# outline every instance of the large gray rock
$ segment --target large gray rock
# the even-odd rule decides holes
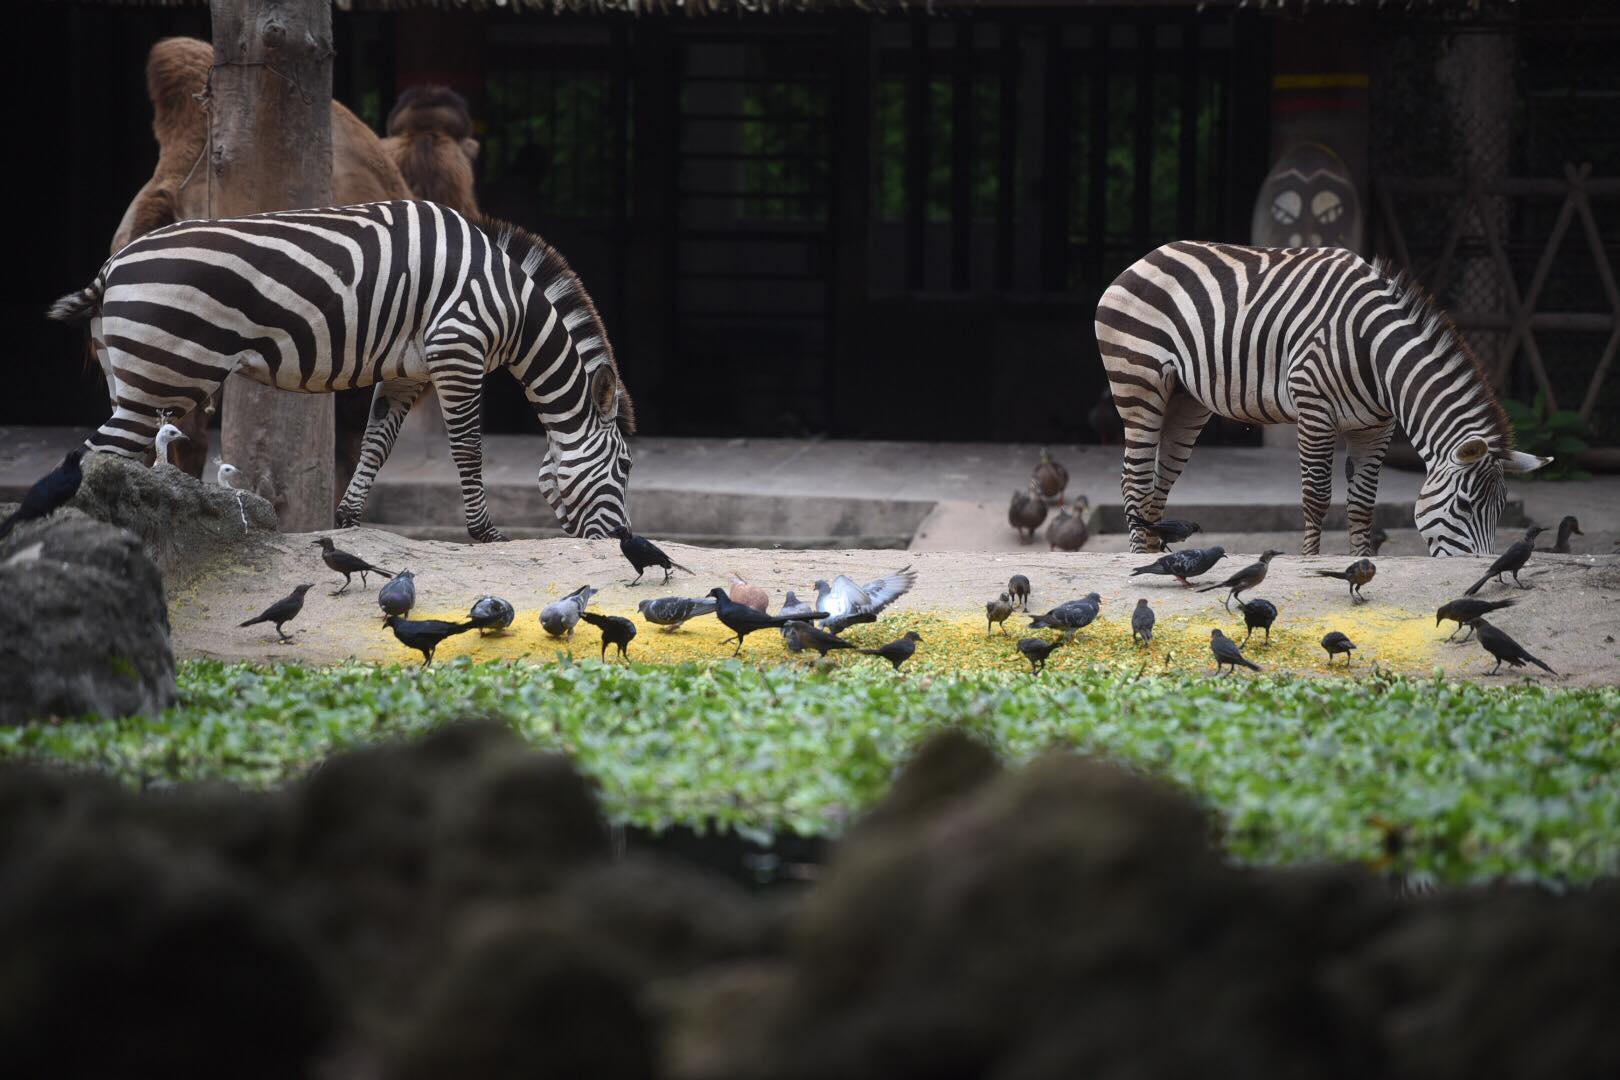
[[[244,544],[277,529],[277,519],[271,503],[253,492],[239,492],[204,483],[167,464],[150,468],[114,455],[92,453],[83,460],[84,479],[72,505],[95,519],[126,529],[136,535],[170,587],[181,584],[219,560],[234,557]]]
[[[176,699],[175,671],[162,578],[133,533],[90,519],[70,508],[44,521],[21,525],[0,544],[0,604],[6,628],[0,638],[0,725],[14,725],[30,719],[51,716],[156,714]]]

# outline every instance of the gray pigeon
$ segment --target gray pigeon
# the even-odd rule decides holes
[[[377,601],[385,616],[406,617],[413,607],[416,597],[414,582],[414,573],[408,570],[402,570],[380,589],[377,596]]]
[[[512,605],[501,597],[485,596],[476,601],[470,610],[469,617],[477,626],[481,637],[490,632],[500,633],[510,627],[515,618],[515,611]]]
[[[851,623],[872,620],[859,617],[869,615],[874,617],[913,587],[916,580],[916,573],[908,566],[897,572],[861,585],[841,573],[830,584],[824,580],[814,582],[817,595],[816,609],[828,613],[823,626],[836,632]]]
[[[1140,598],[1133,612],[1131,622],[1133,634],[1133,640],[1138,640],[1144,644],[1151,643],[1156,617],[1146,598]]]
[[[1081,599],[1064,603],[1043,614],[1031,617],[1030,628],[1047,628],[1063,631],[1067,639],[1072,640],[1075,632],[1091,623],[1100,612],[1100,595],[1094,592]]]
[[[666,632],[678,631],[688,620],[702,615],[713,614],[717,609],[716,601],[708,597],[699,598],[665,597],[640,601],[637,608],[647,622],[663,627]]]
[[[539,620],[544,630],[553,637],[571,637],[582,613],[598,590],[588,586],[582,586],[562,599],[546,606],[540,613]]]
[[[792,590],[787,592],[780,610],[778,614],[784,616],[804,616],[815,610],[809,603],[799,600]],[[790,651],[799,651],[800,647],[797,643],[797,639],[790,633],[788,628],[785,624],[779,630]]]

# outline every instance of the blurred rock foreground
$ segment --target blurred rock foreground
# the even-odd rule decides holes
[[[1559,897],[1518,887],[1397,899],[1387,881],[1357,868],[1280,871],[1229,867],[1211,844],[1211,823],[1178,792],[1109,765],[1061,753],[1009,772],[967,737],[946,732],[920,748],[889,796],[835,848],[820,880],[789,895],[756,895],[678,862],[617,858],[589,787],[562,758],[530,752],[505,728],[469,723],[419,741],[335,757],[295,786],[256,795],[210,786],[135,794],[97,778],[15,767],[0,771],[0,1050],[16,1076],[319,1077],[900,1078],[1190,1077],[1575,1077],[1620,1075],[1620,920],[1613,886]]]

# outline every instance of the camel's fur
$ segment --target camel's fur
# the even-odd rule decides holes
[[[472,136],[472,122],[465,100],[457,92],[441,86],[411,87],[401,94],[388,119],[388,136],[381,144],[417,197],[446,205],[468,216],[480,216],[474,192],[473,164],[480,146]]]

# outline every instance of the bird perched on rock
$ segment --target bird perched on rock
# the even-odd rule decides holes
[[[1557,674],[1549,665],[1532,655],[1507,634],[1482,617],[1475,617],[1471,622],[1481,646],[1496,659],[1497,663],[1488,674],[1495,675],[1504,661],[1514,668],[1522,667],[1527,660],[1550,674]]]
[[[187,436],[177,427],[170,423],[164,423],[156,434],[154,441],[154,456],[153,467],[170,464],[168,453],[169,447],[173,442],[183,440],[189,441]]]
[[[539,615],[540,624],[547,634],[553,637],[572,636],[574,629],[597,590],[588,585],[580,587],[561,599],[546,606]]]
[[[430,665],[437,647],[447,638],[475,628],[476,624],[471,620],[459,623],[442,620],[410,620],[398,615],[390,615],[383,624],[393,630],[395,638],[404,646],[421,652],[424,658],[423,667]]]
[[[232,464],[220,462],[215,480],[220,487],[235,490],[240,476],[240,470]]]
[[[1132,577],[1144,574],[1172,576],[1184,586],[1191,587],[1190,578],[1204,574],[1214,567],[1225,555],[1224,547],[1218,545],[1208,548],[1188,548],[1162,556],[1152,564],[1132,569]]]
[[[377,601],[385,616],[406,617],[414,606],[416,595],[414,584],[414,573],[408,570],[403,570],[396,575],[379,590]]]
[[[914,655],[917,644],[922,640],[920,634],[915,631],[907,631],[903,636],[875,649],[860,649],[859,652],[864,655],[879,657],[889,661],[895,671],[899,671],[904,663]]]
[[[1032,472],[1032,481],[1038,494],[1049,502],[1061,505],[1063,501],[1063,495],[1069,481],[1069,473],[1063,465],[1052,458],[1047,448],[1041,447],[1040,460]]]
[[[24,495],[17,509],[0,524],[0,538],[6,537],[18,524],[46,517],[72,500],[82,483],[81,459],[87,451],[83,446],[68,452],[58,467],[34,483]]]
[[[798,615],[786,615],[770,616],[745,605],[733,603],[723,588],[715,587],[708,595],[717,601],[717,618],[735,635],[736,645],[733,656],[739,654],[744,640],[747,635],[758,630],[782,626],[791,621],[810,621],[829,617],[825,611],[815,610]]]
[[[1202,531],[1201,526],[1194,522],[1179,519],[1167,518],[1155,522],[1151,522],[1135,514],[1127,514],[1128,524],[1144,531],[1157,538],[1164,550],[1169,552],[1171,543],[1182,543],[1193,535]]]
[[[1263,598],[1241,602],[1240,608],[1245,620],[1246,634],[1241,645],[1245,645],[1254,628],[1262,628],[1265,632],[1265,642],[1269,646],[1269,632],[1277,617],[1278,612],[1275,605]]]
[[[613,615],[601,614],[580,610],[580,618],[597,628],[601,635],[601,659],[604,663],[606,650],[610,645],[618,646],[620,658],[628,662],[627,651],[628,644],[635,638],[638,629],[630,619]]]
[[[1113,398],[1111,389],[1105,386],[1098,400],[1088,412],[1088,422],[1093,433],[1101,444],[1114,445],[1124,442],[1124,424]]]
[[[1365,598],[1360,591],[1363,586],[1371,581],[1376,574],[1376,565],[1369,559],[1363,558],[1353,563],[1343,571],[1334,571],[1316,570],[1315,575],[1349,582],[1349,594],[1354,602],[1364,602]]]
[[[626,584],[633,585],[638,583],[646,568],[657,567],[664,569],[663,584],[668,582],[674,569],[678,569],[684,572],[694,573],[687,568],[672,561],[666,553],[655,544],[643,537],[634,535],[627,527],[620,525],[613,529],[609,535],[620,540],[621,552],[637,572],[636,577]]]
[[[1244,568],[1221,583],[1200,587],[1200,592],[1223,588],[1229,588],[1229,594],[1223,604],[1229,611],[1232,598],[1241,598],[1242,593],[1258,587],[1266,578],[1271,559],[1284,553],[1277,549],[1269,549],[1260,556],[1258,561]]]
[[[1243,656],[1239,645],[1227,638],[1219,628],[1212,630],[1210,646],[1217,663],[1217,673],[1224,665],[1229,671],[1235,671],[1237,665],[1242,665],[1256,671],[1262,670],[1259,666]]]
[[[831,651],[842,649],[856,649],[855,645],[842,639],[836,635],[816,627],[807,621],[793,620],[783,624],[781,629],[789,644],[790,651],[797,652],[807,649],[815,650],[823,659]]]
[[[987,627],[987,636],[993,635],[993,629],[998,623],[1002,627],[1004,634],[1008,633],[1005,626],[1006,619],[1014,612],[1014,607],[1006,593],[1001,593],[999,598],[986,603]]]
[[[690,619],[715,612],[718,605],[710,598],[663,597],[656,599],[643,600],[638,603],[638,610],[646,621],[662,627],[665,632],[676,632]]]
[[[1037,675],[1043,671],[1051,653],[1065,645],[1069,639],[1061,636],[1050,641],[1041,638],[1029,637],[1021,639],[1017,644],[1017,650],[1031,663],[1031,675]]]
[[[1133,636],[1133,640],[1145,644],[1151,643],[1156,617],[1146,598],[1139,598],[1136,607],[1133,611],[1131,621]]]
[[[269,606],[259,615],[240,624],[244,628],[261,623],[272,623],[283,643],[292,639],[283,631],[283,625],[297,617],[303,606],[305,594],[314,585],[310,584],[302,584],[295,587],[291,594]]]
[[[1031,589],[1029,579],[1023,574],[1014,574],[1009,580],[1009,586],[1006,594],[1008,599],[1017,605],[1019,610],[1026,610]]]
[[[1493,562],[1488,570],[1475,584],[1465,591],[1465,596],[1473,596],[1493,577],[1503,584],[1502,575],[1511,573],[1516,584],[1527,590],[1532,587],[1523,584],[1519,579],[1519,571],[1526,565],[1534,551],[1534,543],[1537,536],[1546,530],[1539,526],[1531,526],[1526,531],[1522,539],[1509,546],[1507,550]]]
[[[826,612],[824,628],[837,632],[856,621],[855,616],[871,615],[876,616],[915,586],[916,574],[908,565],[899,571],[860,585],[845,575],[837,575],[830,584],[824,580],[814,582],[817,609]]]
[[[321,557],[326,566],[336,572],[343,574],[345,579],[341,588],[330,595],[339,595],[350,587],[352,575],[361,575],[363,588],[368,585],[367,575],[374,572],[386,579],[394,577],[393,573],[376,566],[356,555],[335,547],[334,541],[329,537],[321,537],[311,542],[322,549]]]
[[[1371,548],[1371,554],[1376,557],[1378,555],[1381,548],[1389,539],[1387,532],[1382,528],[1375,526],[1369,530],[1368,537]]]
[[[1583,535],[1576,517],[1572,515],[1567,515],[1560,521],[1557,531],[1556,543],[1550,548],[1544,549],[1552,553],[1565,554],[1572,554],[1569,541],[1571,535]]]
[[[1341,654],[1346,656],[1347,664],[1352,661],[1351,653],[1356,649],[1356,645],[1344,633],[1337,631],[1331,631],[1321,639],[1321,644],[1328,656],[1328,661],[1331,665],[1333,657]]]
[[[1051,549],[1071,552],[1081,550],[1089,537],[1089,531],[1082,516],[1064,507],[1047,527],[1045,535]]]
[[[477,626],[481,637],[486,636],[490,633],[501,633],[511,626],[515,618],[515,609],[509,602],[502,598],[494,596],[484,596],[475,601],[470,610],[469,617]]]
[[[1076,632],[1091,623],[1100,612],[1100,595],[1094,592],[1081,599],[1066,602],[1041,615],[1032,616],[1029,629],[1048,628],[1063,631],[1067,639],[1072,640]]]
[[[1022,543],[1033,543],[1035,531],[1046,520],[1047,508],[1045,503],[1041,498],[1032,480],[1027,491],[1015,491],[1012,495],[1008,511],[1008,523],[1018,531]]]
[[[1458,631],[1467,627],[1468,633],[1463,637],[1463,642],[1470,640],[1474,633],[1471,621],[1498,610],[1515,605],[1519,601],[1511,598],[1494,601],[1489,601],[1465,597],[1448,602],[1436,610],[1436,627],[1446,620],[1456,621],[1457,625],[1446,640],[1451,641]]]
[[[742,604],[761,612],[767,612],[769,607],[769,595],[766,590],[745,580],[733,571],[729,573],[731,585],[728,591],[729,598],[735,603]]]

